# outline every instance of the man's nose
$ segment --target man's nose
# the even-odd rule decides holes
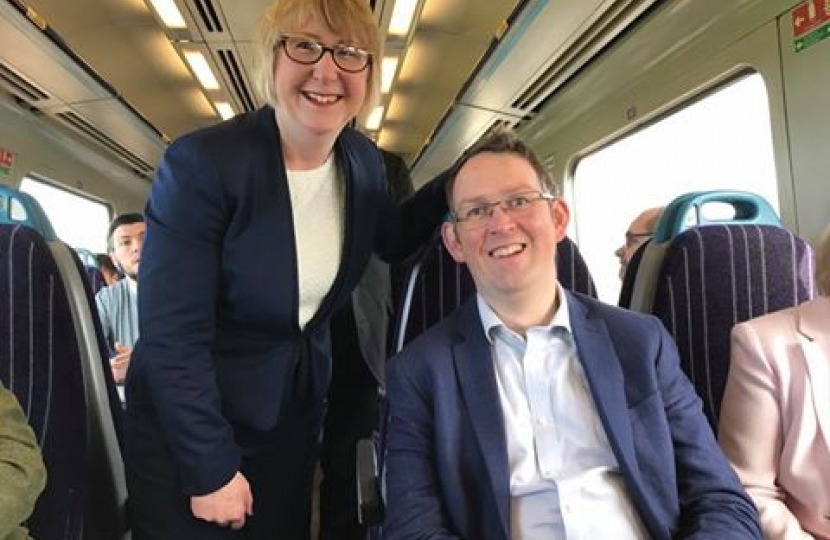
[[[491,209],[491,213],[488,222],[491,228],[496,229],[501,229],[515,225],[515,222],[510,214],[506,211],[501,203],[494,205]]]

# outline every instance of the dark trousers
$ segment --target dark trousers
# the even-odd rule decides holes
[[[332,381],[329,392],[328,411],[324,422],[323,441],[321,451],[321,466],[323,477],[320,489],[320,540],[365,540],[368,531],[358,523],[357,515],[356,444],[359,439],[371,437],[377,418],[377,383],[367,366],[360,351],[351,302],[333,314],[331,328],[332,352]]]
[[[314,467],[317,461],[320,421],[320,414],[310,414],[306,417],[285,421],[260,444],[250,433],[245,434],[248,450],[243,449],[241,471],[251,486],[254,503],[254,515],[246,517],[246,526],[238,532],[193,518],[190,507],[190,498],[183,493],[174,462],[152,409],[147,407],[129,411],[126,424],[126,466],[133,540],[308,540]]]

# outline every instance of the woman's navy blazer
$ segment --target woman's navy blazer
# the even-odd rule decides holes
[[[427,239],[446,211],[442,178],[433,181],[398,208],[389,194],[380,154],[373,143],[349,127],[340,134],[334,149],[345,184],[345,214],[342,258],[334,283],[314,316],[301,331],[298,324],[298,286],[295,238],[286,172],[273,108],[267,107],[179,138],[167,149],[157,174],[145,212],[147,231],[140,264],[139,310],[140,338],[134,350],[127,385],[128,413],[153,410],[162,425],[188,494],[206,494],[224,485],[239,468],[239,450],[233,435],[237,429],[269,432],[284,418],[321,413],[330,379],[329,315],[355,287],[373,250],[386,260],[398,260]]]

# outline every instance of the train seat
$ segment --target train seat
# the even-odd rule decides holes
[[[93,295],[102,289],[106,284],[104,277],[100,269],[95,266],[88,266],[84,265],[83,271],[87,278],[87,279],[91,286]]]
[[[731,329],[735,324],[763,314],[799,304],[813,296],[813,253],[808,243],[781,226],[775,213],[766,201],[756,195],[743,192],[716,191],[693,193],[679,197],[667,207],[651,242],[646,245],[636,272],[631,309],[652,313],[661,319],[677,343],[681,364],[703,401],[704,410],[711,425],[716,426],[728,370]],[[727,219],[709,219],[704,208],[710,204],[731,206],[733,210]]]
[[[51,224],[51,223],[37,200],[28,194],[11,187],[0,184],[0,223],[26,226],[37,231],[46,242],[58,239]]]
[[[122,407],[109,365],[109,355],[92,290],[85,268],[76,251],[60,241],[49,242],[49,247],[60,272],[61,279],[68,294],[71,314],[80,348],[87,406],[88,438],[86,465],[87,496],[85,506],[84,537],[88,539],[106,538],[116,540],[125,539],[129,534],[126,507],[127,496],[125,475],[123,462]]]
[[[456,263],[444,247],[440,234],[437,234],[415,259],[409,271],[395,329],[394,352],[400,351],[406,343],[457,309],[475,290],[474,283],[466,265]],[[566,289],[597,297],[597,292],[589,270],[576,244],[566,236],[557,246],[557,276],[562,286]]]
[[[107,286],[94,254],[88,249],[75,247],[74,249],[78,256],[83,266],[83,269],[92,287],[93,294],[97,293],[102,287]]]
[[[84,506],[77,523],[66,518],[67,538],[80,538],[72,527],[83,528],[84,538],[124,538],[128,533],[126,513],[126,485],[121,454],[121,407],[109,366],[107,349],[86,271],[76,252],[57,238],[48,220],[34,199],[9,188],[2,188],[0,197],[5,197],[6,220],[19,225],[0,225],[9,237],[9,242],[4,242],[2,255],[10,262],[4,265],[4,284],[27,279],[26,271],[47,273],[55,304],[62,305],[60,315],[54,314],[56,322],[72,330],[71,345],[63,345],[69,330],[60,335],[46,333],[47,329],[42,324],[33,326],[31,335],[23,334],[24,329],[12,316],[6,328],[13,340],[29,339],[38,344],[55,343],[55,349],[73,360],[72,375],[80,377],[81,407],[61,407],[60,426],[82,437],[84,444],[71,446],[84,452],[79,456],[62,448],[62,454],[73,456],[70,467],[83,473],[81,489],[73,488],[73,492],[82,493]],[[50,379],[61,392],[77,391],[75,379],[62,373]],[[51,479],[57,470],[60,478],[64,473],[65,461],[54,465],[47,459],[47,467]],[[31,291],[34,300],[45,286],[43,280],[32,280]],[[67,411],[80,411],[85,421],[79,421],[75,415],[72,422],[62,420]],[[31,250],[30,259],[24,259],[21,247],[14,246],[22,241]],[[12,343],[10,353],[0,358],[14,358],[16,342],[6,339],[3,344]],[[14,306],[22,306],[22,300],[10,295],[3,295]],[[33,520],[34,530],[42,530],[37,520],[42,513],[38,511]],[[35,537],[56,538],[52,531]],[[47,317],[43,314],[33,320],[48,321]],[[40,304],[33,304],[32,309],[45,310]],[[38,369],[37,373],[50,373],[48,368]],[[48,242],[34,228],[46,233]],[[47,502],[51,496],[50,492],[43,497]],[[47,514],[53,516],[56,512],[48,509]],[[9,306],[2,313],[12,313]],[[17,353],[17,358],[23,358],[22,351]],[[51,449],[44,449],[45,458]],[[57,521],[50,517],[44,521]]]
[[[43,540],[73,540],[82,538],[85,485],[84,464],[87,451],[87,411],[80,348],[72,320],[67,293],[47,243],[37,232],[26,226],[2,224],[0,228],[0,314],[0,376],[6,386],[16,394],[36,435],[47,467],[48,477],[47,484],[27,525],[33,537]]]
[[[652,239],[648,239],[637,248],[626,266],[626,269],[622,280],[618,303],[618,307],[630,308],[632,299],[635,278],[644,252],[651,240]]]

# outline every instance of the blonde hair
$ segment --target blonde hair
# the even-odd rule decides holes
[[[816,283],[819,294],[825,296],[830,296],[830,225],[825,230],[816,251]]]
[[[380,74],[379,65],[382,55],[378,29],[366,0],[276,0],[261,16],[258,23],[255,49],[253,85],[260,98],[275,108],[277,101],[274,85],[275,62],[281,38],[287,34],[301,32],[303,27],[311,20],[319,20],[331,30],[371,53],[367,86],[367,95],[359,114],[366,114],[378,101],[380,94]]]

